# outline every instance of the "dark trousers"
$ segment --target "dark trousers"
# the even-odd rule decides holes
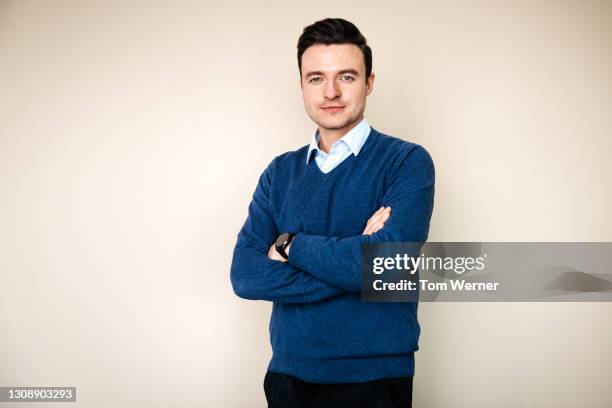
[[[309,383],[287,375],[268,371],[264,380],[264,389],[269,408],[410,408],[412,404],[412,377],[392,378],[385,378],[367,382],[353,383],[323,384]]]

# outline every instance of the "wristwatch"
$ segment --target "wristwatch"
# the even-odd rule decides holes
[[[285,259],[288,259],[288,255],[286,254],[285,250],[289,245],[295,236],[297,234],[291,233],[284,233],[279,236],[275,242],[275,248],[278,253]]]

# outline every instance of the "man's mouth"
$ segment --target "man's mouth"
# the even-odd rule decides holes
[[[329,113],[333,113],[342,111],[344,108],[344,106],[330,106],[326,107],[322,107],[323,110]]]

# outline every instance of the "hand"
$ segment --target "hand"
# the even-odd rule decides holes
[[[389,219],[391,211],[391,207],[382,207],[372,215],[368,221],[366,226],[362,234],[365,235],[371,235],[383,228],[386,221]]]
[[[287,262],[287,259],[283,258],[276,250],[275,245],[273,243],[269,250],[268,255],[269,259],[278,261],[283,262]],[[286,247],[285,252],[288,256],[288,251],[289,247]]]

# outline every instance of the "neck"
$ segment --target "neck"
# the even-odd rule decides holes
[[[341,138],[360,123],[363,118],[363,115],[360,119],[349,125],[343,128],[339,129],[330,129],[319,127],[319,133],[320,137],[319,142],[319,148],[325,152],[325,153],[329,153],[332,146]]]

